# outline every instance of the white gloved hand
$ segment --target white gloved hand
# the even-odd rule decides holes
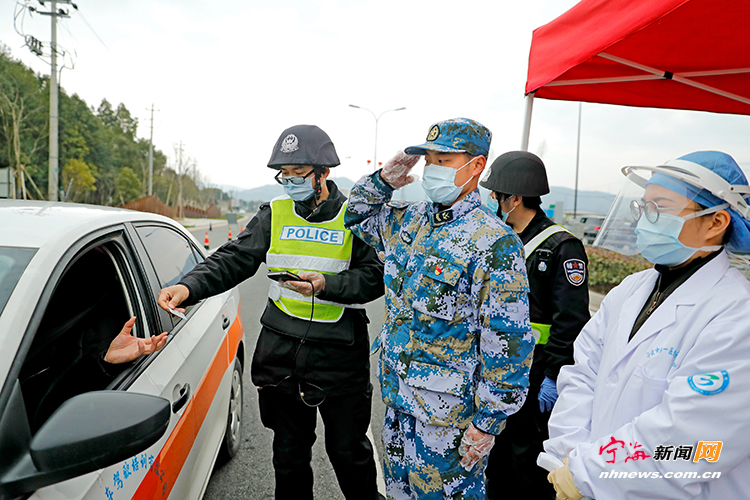
[[[495,436],[484,432],[475,427],[473,423],[466,429],[461,439],[461,443],[458,450],[459,454],[462,458],[460,464],[465,470],[470,471],[480,458],[488,455],[494,444],[495,440]]]
[[[409,155],[402,150],[397,153],[390,159],[386,163],[380,173],[381,178],[393,188],[398,189],[407,185],[415,181],[417,176],[408,175],[410,171],[419,160],[421,156]]]
[[[297,275],[303,279],[310,280],[314,286],[314,292],[317,297],[325,288],[325,279],[324,275],[318,272],[301,272]],[[309,282],[303,281],[290,281],[292,280],[281,283],[283,287],[293,290],[305,296],[311,296],[313,293],[313,287]]]

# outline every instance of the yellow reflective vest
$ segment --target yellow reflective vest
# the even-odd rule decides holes
[[[332,220],[317,223],[308,221],[295,213],[293,200],[286,195],[271,200],[271,228],[270,247],[266,256],[266,261],[269,271],[289,271],[296,274],[307,271],[315,271],[324,274],[336,274],[349,268],[352,252],[353,234],[344,227],[344,215],[347,203],[343,204],[338,214]],[[273,280],[269,292],[269,298],[286,314],[300,319],[326,323],[335,323],[342,317],[345,307],[363,308],[362,305],[341,304],[315,298],[314,303],[311,297],[307,297],[292,290],[283,287]]]

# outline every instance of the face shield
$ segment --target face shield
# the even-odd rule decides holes
[[[687,161],[675,160],[656,167],[626,167],[622,169],[626,180],[599,232],[594,245],[627,255],[641,254],[651,262],[671,266],[683,263],[698,250],[714,251],[722,246],[699,247],[695,248],[684,244],[679,238],[683,226],[693,219],[724,209],[736,208],[746,213],[750,210],[742,196],[747,186],[732,186],[721,177],[700,165]],[[715,195],[718,204],[706,206],[706,192]]]

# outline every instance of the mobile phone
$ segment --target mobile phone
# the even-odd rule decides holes
[[[275,271],[267,273],[267,277],[271,279],[279,282],[290,281],[304,281],[300,277],[295,274],[288,271]]]

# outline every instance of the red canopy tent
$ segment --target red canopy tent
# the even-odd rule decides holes
[[[750,115],[750,0],[582,0],[563,15],[533,32],[526,89],[527,103],[522,148],[527,150],[533,97],[647,107],[695,110]]]

